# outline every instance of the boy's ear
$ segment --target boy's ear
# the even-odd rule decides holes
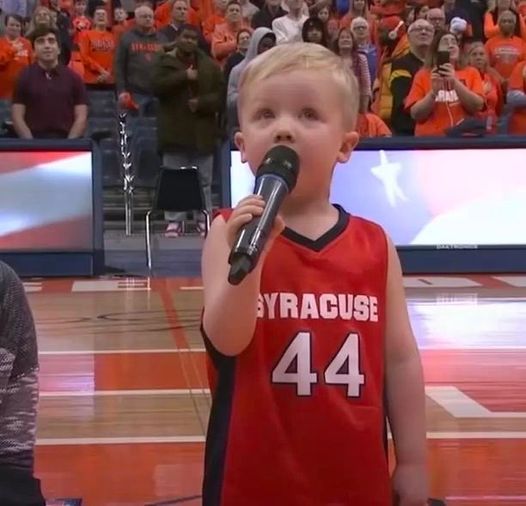
[[[356,131],[352,130],[345,133],[344,138],[342,144],[338,153],[337,160],[340,163],[344,163],[348,161],[352,152],[356,146],[359,140],[359,135]]]
[[[234,140],[235,144],[237,147],[239,149],[242,163],[246,162],[245,150],[245,146],[243,134],[239,131],[234,135]]]

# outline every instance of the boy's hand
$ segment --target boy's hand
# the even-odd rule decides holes
[[[265,202],[261,196],[255,195],[250,195],[241,200],[233,211],[227,222],[227,241],[230,248],[234,246],[238,232],[242,226],[250,222],[254,217],[261,216],[265,206]],[[278,213],[265,248],[264,254],[269,248],[277,236],[279,236],[285,227],[285,223]]]
[[[428,502],[427,473],[424,465],[397,465],[393,477],[393,488],[398,497],[397,506],[426,506]]]

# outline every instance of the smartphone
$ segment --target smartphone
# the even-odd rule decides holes
[[[450,63],[450,56],[449,51],[439,51],[437,52],[436,65],[439,71],[444,64]]]

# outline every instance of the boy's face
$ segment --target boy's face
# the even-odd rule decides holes
[[[298,153],[300,160],[300,171],[297,185],[294,191],[295,196],[312,196],[328,190],[335,162],[346,162],[358,140],[358,135],[346,127],[342,110],[342,97],[331,76],[319,71],[300,70],[273,76],[257,82],[251,88],[243,90],[240,118],[241,132],[235,136],[243,160],[248,162],[252,172],[256,171],[268,150],[277,145],[287,145]]]
[[[114,17],[117,22],[121,22],[126,20],[127,16],[127,15],[124,9],[120,8],[118,8],[114,10]]]

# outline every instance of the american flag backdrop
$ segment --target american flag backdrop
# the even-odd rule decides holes
[[[331,188],[331,201],[341,205],[349,212],[381,224],[398,246],[476,245],[526,245],[526,148],[511,149],[371,150],[356,150],[348,163],[336,165]],[[242,164],[238,152],[232,152],[231,199],[233,205],[253,190],[254,178],[246,164]]]
[[[91,152],[63,151],[0,151],[0,250],[7,251],[19,250],[52,251],[79,251],[91,249],[93,240],[92,205],[92,157]]]

